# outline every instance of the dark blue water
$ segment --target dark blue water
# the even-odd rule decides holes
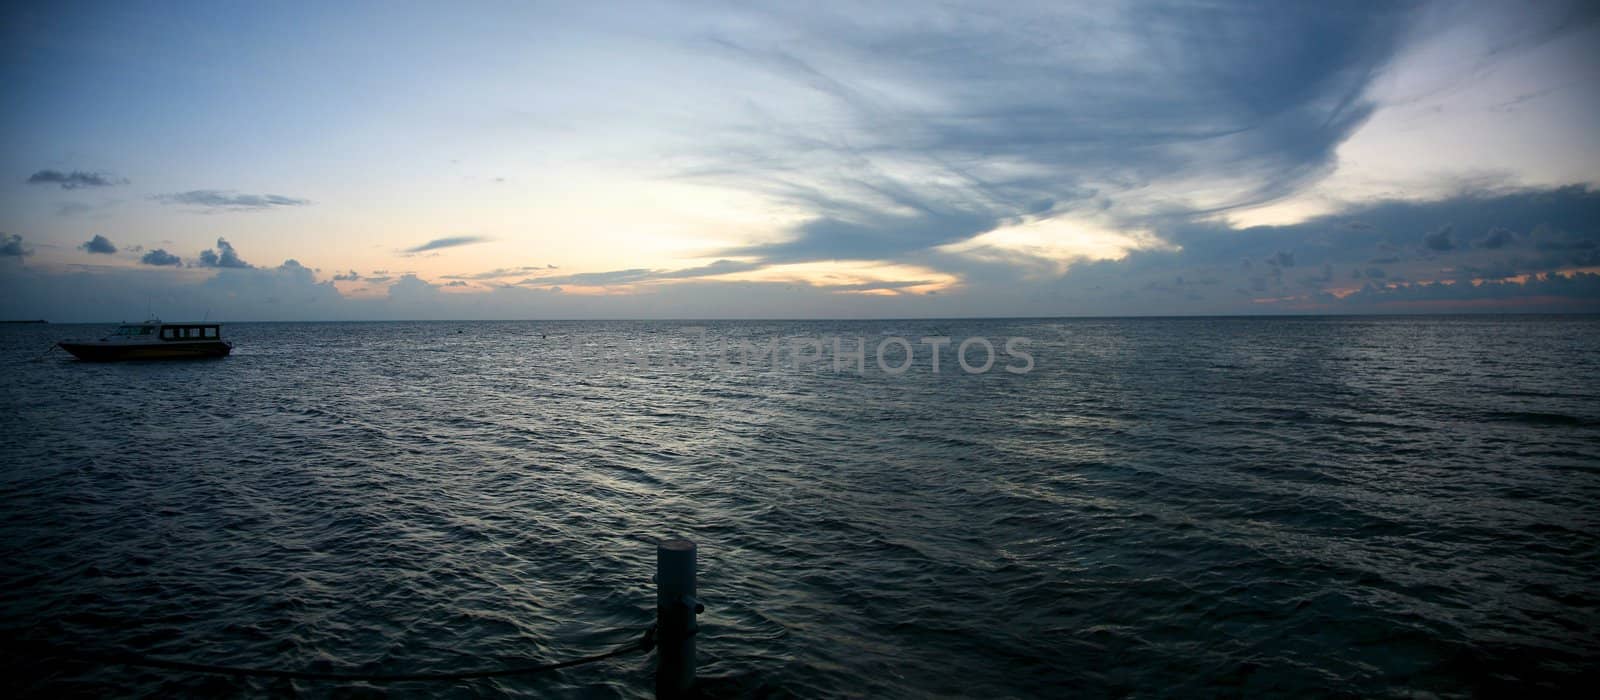
[[[789,336],[1031,338],[1032,372],[963,373],[948,353],[937,376],[923,357],[904,375],[854,371],[701,361],[686,323],[417,323],[228,325],[237,352],[221,361],[95,365],[43,352],[56,337],[100,332],[101,327],[0,326],[0,631],[6,640],[106,647],[208,663],[403,672],[535,662],[606,650],[653,620],[653,540],[673,534],[694,538],[701,547],[701,674],[719,695],[874,696],[1467,695],[1501,690],[1568,691],[1595,677],[1600,649],[1600,319],[1593,317],[1462,317],[1454,318],[1196,319],[708,324],[711,340]],[[95,665],[50,653],[0,660],[8,689],[38,694],[331,692],[337,685],[190,675]],[[384,687],[407,694],[648,696],[651,659],[635,656],[539,677]]]

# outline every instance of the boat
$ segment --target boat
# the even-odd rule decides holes
[[[169,323],[154,319],[138,324],[122,324],[112,333],[97,340],[63,340],[56,344],[82,361],[96,361],[213,358],[227,356],[232,351],[233,344],[221,339],[221,323]]]

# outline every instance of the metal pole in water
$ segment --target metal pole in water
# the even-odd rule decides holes
[[[695,681],[696,649],[694,636],[698,629],[695,616],[704,609],[696,597],[696,546],[691,540],[678,539],[658,542],[657,557],[657,614],[658,666],[656,674],[656,697],[661,698],[687,697]]]

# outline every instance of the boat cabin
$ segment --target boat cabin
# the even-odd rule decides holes
[[[220,336],[220,324],[165,324],[160,327],[160,339],[165,340],[217,340]]]

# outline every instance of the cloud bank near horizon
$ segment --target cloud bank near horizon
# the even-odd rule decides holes
[[[174,309],[169,316],[208,307],[233,320],[900,317],[1433,312],[1443,310],[1600,312],[1600,190],[1568,188],[1471,195],[1433,202],[1385,201],[1292,225],[1239,229],[1216,223],[1185,223],[1162,231],[1176,247],[1132,253],[1120,260],[1082,261],[1066,274],[1032,277],[970,275],[959,287],[934,295],[864,295],[895,284],[835,284],[729,279],[759,264],[725,261],[679,270],[642,269],[532,277],[508,284],[521,270],[497,270],[494,277],[429,281],[412,274],[363,276],[353,271],[323,275],[291,259],[276,267],[249,266],[226,239],[200,255],[211,276],[86,265],[68,273],[31,268],[15,257],[0,277],[0,316],[24,317],[30,309],[54,320],[97,320],[125,315],[119,299],[150,298]],[[577,294],[573,288],[628,284],[628,294]],[[178,265],[177,257],[156,249],[144,255],[146,265]],[[122,285],[140,292],[131,296],[114,293]],[[358,285],[346,293],[335,282]]]

